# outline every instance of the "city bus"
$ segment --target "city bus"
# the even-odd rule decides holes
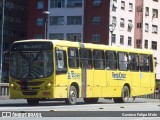
[[[129,102],[129,98],[144,95],[150,94],[154,93],[155,89],[155,65],[154,61],[153,52],[150,50],[137,49],[124,47],[118,47],[105,45],[101,45],[89,43],[73,42],[62,40],[52,40],[34,39],[32,40],[23,40],[14,42],[11,47],[10,54],[10,63],[9,67],[10,81],[10,95],[11,99],[26,99],[29,105],[38,105],[39,101],[48,100],[63,100],[66,104],[73,105],[77,104],[77,98],[82,98],[85,103],[89,104],[98,102],[99,98],[113,99],[115,103],[125,103]]]

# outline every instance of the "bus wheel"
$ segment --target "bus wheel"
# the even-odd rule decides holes
[[[27,101],[28,105],[33,106],[35,106],[39,104],[39,100],[33,99],[27,99]]]
[[[71,86],[69,92],[69,99],[68,97],[65,101],[65,103],[71,105],[75,105],[77,101],[77,91],[75,87],[73,86]]]
[[[84,102],[88,104],[94,104],[98,102],[98,98],[84,98]]]
[[[122,92],[122,97],[118,98],[113,98],[115,103],[125,103],[129,102],[130,92],[128,87],[126,86],[124,86]]]

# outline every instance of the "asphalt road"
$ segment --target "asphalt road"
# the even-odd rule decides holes
[[[159,120],[160,118],[160,100],[148,99],[144,99],[138,98],[134,101],[130,101],[130,103],[120,104],[115,103],[111,100],[100,99],[98,103],[96,104],[85,104],[82,99],[78,99],[77,105],[67,105],[62,101],[63,102],[51,101],[43,101],[37,106],[29,106],[26,101],[26,100],[21,99],[15,100],[0,100],[0,116],[2,116],[2,112],[11,112],[11,114],[12,118],[6,117],[0,117],[0,120],[11,119],[16,118],[16,120],[22,118],[20,117],[24,117],[23,120],[26,120],[29,115],[30,119],[30,120],[34,119],[35,120],[42,120],[46,117],[48,117],[44,120],[51,119],[51,117],[57,118],[56,119],[56,120],[60,119],[61,120],[66,118],[71,120],[74,119],[81,119],[79,120],[86,119],[90,119],[93,117],[94,120],[97,119],[99,120],[99,117],[106,120],[106,117],[111,117],[108,119],[113,120],[111,119],[115,120],[119,119],[124,120]],[[43,118],[38,118],[38,117],[42,117]]]

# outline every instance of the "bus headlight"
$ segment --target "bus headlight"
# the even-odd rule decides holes
[[[15,85],[12,83],[10,85],[11,89],[16,89]]]
[[[45,89],[49,89],[50,88],[52,84],[50,83],[48,83],[45,87]]]

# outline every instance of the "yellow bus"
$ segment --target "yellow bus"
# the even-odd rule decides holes
[[[134,97],[142,95],[150,94],[154,93],[155,89],[155,66],[153,54],[151,50],[136,49],[130,48],[120,47],[116,47],[104,45],[100,45],[88,43],[72,42],[61,40],[50,40],[37,39],[33,40],[25,40],[14,42],[11,48],[10,55],[10,97],[13,99],[23,98],[26,99],[29,105],[38,105],[39,101],[44,100],[64,100],[68,104],[72,105],[76,104],[78,98],[83,98],[85,103],[97,103],[99,98],[109,99],[113,98],[115,103],[124,103],[128,102],[130,97]]]

